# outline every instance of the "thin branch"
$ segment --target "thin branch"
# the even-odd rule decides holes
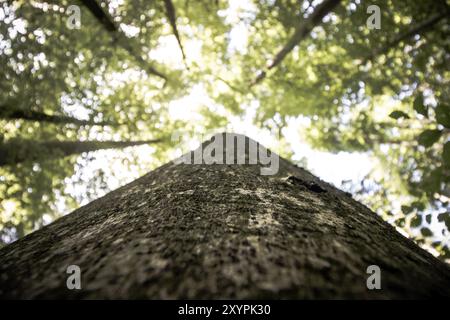
[[[114,35],[114,39],[119,41],[118,42],[136,61],[140,67],[144,69],[147,73],[155,75],[167,81],[167,77],[162,73],[157,70],[141,57],[141,55],[134,50],[134,48],[128,43],[132,40],[124,35],[114,22],[112,18],[105,9],[104,11],[96,0],[80,0],[89,10],[105,28],[108,31]]]
[[[23,139],[13,139],[6,142],[0,143],[0,166],[10,165],[14,165],[28,160],[33,161],[37,161],[48,158],[59,158],[81,153],[105,149],[122,148],[146,144],[150,144],[162,142],[164,139],[158,139],[141,141],[38,141]]]
[[[447,16],[448,16],[448,12],[445,11],[440,13],[436,14],[425,20],[419,23],[403,33],[400,34],[389,41],[383,46],[375,50],[359,64],[364,65],[368,62],[373,60],[376,57],[382,54],[385,54],[390,51],[393,47],[397,46],[401,42],[407,40],[418,34],[423,34],[426,32],[431,30],[434,25]]]
[[[238,92],[245,95],[246,93],[245,91],[233,85],[228,81],[219,76],[214,76],[216,79],[222,82],[228,86],[228,87],[234,91]]]
[[[268,66],[266,70],[261,70],[260,72],[252,84],[253,85],[261,81],[266,77],[267,71],[275,67],[282,62],[285,57],[303,40],[309,35],[313,28],[320,24],[323,18],[335,8],[340,2],[340,0],[326,0],[316,7],[315,11],[297,26],[293,35],[282,49],[277,53],[272,62]]]
[[[175,8],[172,1],[170,0],[164,0],[166,11],[167,17],[171,25],[174,34],[176,38],[182,54],[184,62],[185,60],[186,62],[186,57],[180,37],[176,23],[176,15]]]
[[[114,23],[112,18],[107,11],[103,10],[96,0],[81,0],[81,1],[90,11],[105,28],[107,30],[111,32],[117,32],[119,31],[118,27]]]
[[[121,33],[117,33],[117,37],[116,39],[120,44],[121,42],[121,47],[127,51],[135,60],[139,66],[147,72],[147,73],[155,75],[165,80],[166,81],[168,80],[166,76],[162,73],[156,69],[141,57],[141,55],[134,50],[134,48],[128,43],[132,40],[125,36]]]

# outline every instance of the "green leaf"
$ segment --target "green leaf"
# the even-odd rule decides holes
[[[406,215],[412,212],[413,210],[414,209],[410,206],[402,205],[401,207],[401,211]]]
[[[438,167],[434,169],[424,177],[422,184],[423,190],[429,195],[431,195],[440,190],[441,186],[442,176],[443,178],[442,172],[443,168],[442,167]]]
[[[389,114],[389,118],[390,117],[397,120],[398,119],[402,118],[409,119],[409,117],[405,112],[398,110],[396,110],[392,112]]]
[[[419,211],[423,211],[425,208],[425,204],[419,201],[415,201],[410,205],[415,208]]]
[[[435,130],[426,130],[421,133],[418,137],[418,143],[426,147],[431,147],[434,143],[438,141],[442,134],[442,131],[437,129],[433,129]]]
[[[450,231],[450,214],[449,212],[445,212],[443,213],[439,213],[437,217],[439,222],[444,222],[448,230],[449,229]]]
[[[443,220],[447,218],[447,217],[450,218],[450,214],[449,212],[446,212],[438,214],[438,216],[437,217],[439,222],[445,221]]]
[[[416,112],[427,117],[428,117],[428,108],[429,107],[425,106],[423,96],[422,94],[419,94],[415,99],[413,103],[413,107]]]
[[[429,237],[433,236],[433,232],[428,228],[425,227],[421,228],[421,234],[425,237]]]
[[[440,104],[440,105],[437,106],[435,111],[436,113],[436,119],[438,123],[448,128],[450,128],[450,108],[449,106]]]
[[[448,246],[443,246],[441,250],[442,250],[442,251],[439,257],[443,259],[449,259],[450,257],[450,250]]]
[[[450,141],[447,141],[444,146],[442,156],[444,165],[450,167]]]
[[[413,107],[416,112],[426,117],[428,117],[428,107],[424,104],[423,99],[423,95],[421,94],[414,99]]]
[[[430,214],[428,214],[424,217],[426,218],[426,221],[429,225],[431,222],[432,215]]]
[[[417,227],[421,225],[422,223],[422,216],[418,215],[414,216],[410,221],[410,227]]]
[[[399,219],[395,220],[395,223],[400,227],[404,227],[405,225],[405,218],[403,217],[401,218],[397,218]]]

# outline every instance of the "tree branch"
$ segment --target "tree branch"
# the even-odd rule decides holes
[[[108,125],[113,126],[118,124],[110,122],[97,122],[89,120],[81,120],[73,117],[60,115],[51,115],[44,113],[35,111],[13,110],[9,110],[4,106],[0,106],[0,118],[3,119],[20,120],[25,120],[41,122],[46,122],[58,124],[65,124],[88,125],[93,125],[106,126]]]
[[[6,142],[0,143],[0,166],[13,165],[29,160],[36,161],[47,158],[59,158],[80,153],[105,149],[120,148],[124,148],[129,146],[133,146],[163,142],[163,139],[159,139],[140,141],[37,141],[22,139],[13,139]]]
[[[105,29],[113,34],[120,45],[133,57],[140,67],[146,71],[147,73],[155,75],[167,81],[167,77],[162,73],[157,70],[142,58],[134,49],[129,43],[132,39],[127,38],[116,25],[113,20],[111,16],[106,12],[108,11],[103,10],[96,0],[80,0],[89,10],[105,28]]]
[[[81,0],[81,1],[90,11],[105,28],[107,30],[111,32],[118,32],[119,30],[118,28],[113,21],[112,17],[110,16],[108,12],[103,10],[96,0]]]
[[[176,17],[175,8],[172,1],[170,0],[164,0],[166,11],[167,17],[171,25],[174,34],[176,38],[182,54],[184,62],[185,60],[186,62],[186,57],[182,44],[176,23]]]
[[[378,56],[382,54],[385,54],[390,51],[393,47],[397,46],[401,42],[407,40],[412,37],[418,34],[423,34],[428,31],[430,31],[432,27],[445,17],[448,16],[448,12],[444,11],[445,12],[438,13],[423,21],[419,23],[403,33],[400,34],[389,41],[384,46],[379,48],[375,50],[359,64],[364,66],[367,62],[371,61]]]
[[[317,7],[311,15],[303,21],[297,26],[293,35],[282,49],[277,53],[272,62],[268,66],[266,70],[261,70],[260,72],[252,84],[253,85],[261,81],[266,77],[267,71],[275,67],[282,62],[283,59],[303,40],[309,35],[313,28],[320,24],[324,16],[325,16],[335,8],[340,2],[340,0],[325,0],[319,5]]]

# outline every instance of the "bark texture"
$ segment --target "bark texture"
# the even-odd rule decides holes
[[[407,298],[450,297],[450,272],[449,267],[404,237],[377,215],[345,193],[322,181],[306,171],[280,158],[280,170],[276,176],[260,176],[261,165],[191,164],[168,163],[127,185],[122,187],[0,250],[0,297],[7,298],[309,298]],[[82,290],[70,290],[66,289],[66,267],[74,264],[81,267]],[[369,265],[378,265],[381,270],[381,290],[367,290],[366,283],[368,276],[366,270]]]

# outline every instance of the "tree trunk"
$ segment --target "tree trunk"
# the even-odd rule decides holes
[[[0,144],[0,166],[9,165],[14,165],[28,160],[35,161],[51,157],[54,158],[59,157],[63,157],[81,153],[105,149],[120,148],[124,148],[130,146],[134,146],[146,144],[157,143],[161,141],[160,139],[141,141],[36,141],[21,139],[14,139]]]
[[[95,126],[93,125],[104,126],[114,126],[118,124],[110,122],[97,122],[89,120],[82,120],[67,116],[55,115],[51,115],[44,113],[35,111],[15,110],[10,110],[5,106],[0,107],[0,118],[4,119],[21,120],[35,121],[40,122],[45,122],[57,124],[65,124],[86,125]]]
[[[168,163],[127,185],[122,187],[0,250],[0,296],[4,298],[397,298],[450,297],[450,268],[403,236],[381,218],[347,194],[320,180],[306,171],[280,158],[278,174],[261,176],[261,161],[254,165]],[[70,290],[66,288],[67,267],[75,264],[81,268],[81,290]],[[367,267],[378,265],[381,273],[381,290],[367,288]],[[234,150],[226,146],[224,154]]]

